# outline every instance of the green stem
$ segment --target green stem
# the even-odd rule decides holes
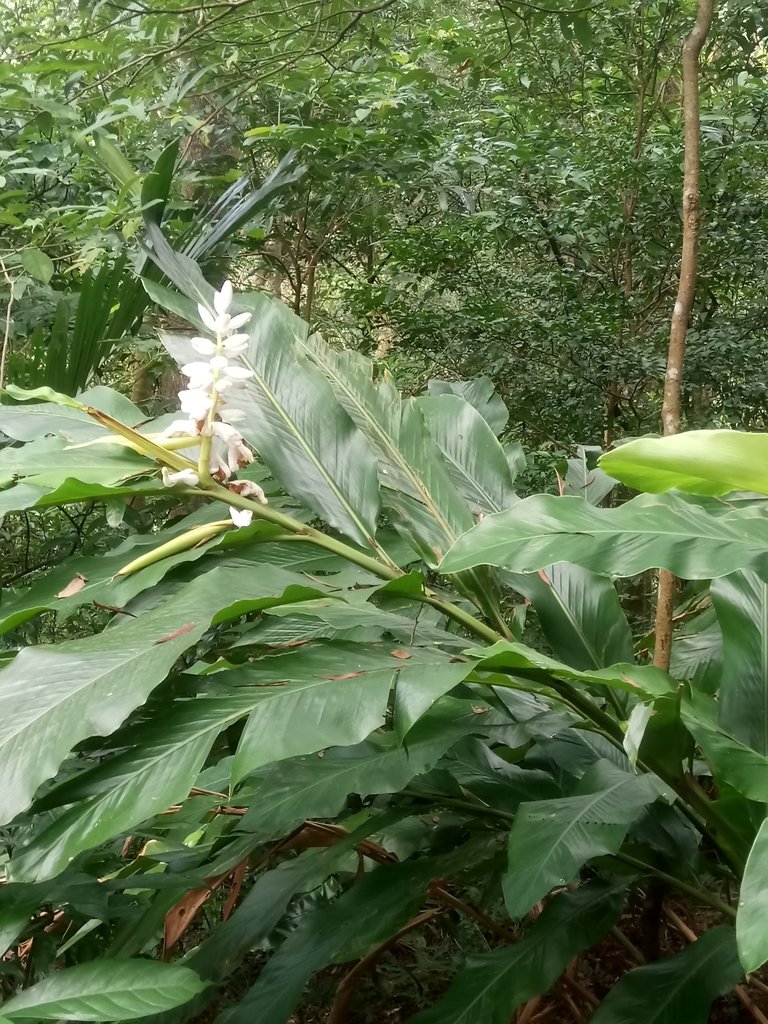
[[[201,482],[204,493],[235,507],[252,511],[255,516],[280,527],[287,532],[302,538],[368,571],[382,579],[395,580],[406,574],[398,566],[391,567],[343,542],[273,509],[230,491],[224,486],[214,482],[207,484]],[[458,606],[439,597],[425,586],[420,594],[414,596],[419,600],[431,605],[453,620],[492,644],[503,638],[500,634],[468,612]]]
[[[618,853],[617,858],[628,864],[656,877],[661,881],[714,908],[732,920],[736,919],[736,909],[715,895],[686,882],[626,853]]]

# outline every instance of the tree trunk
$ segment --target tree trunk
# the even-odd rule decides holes
[[[672,316],[661,415],[664,436],[679,433],[681,424],[681,388],[687,329],[695,295],[700,197],[700,123],[699,100],[699,57],[712,23],[714,0],[698,0],[696,21],[683,47],[682,72],[684,127],[684,168],[682,222],[682,248],[678,292]],[[675,597],[675,577],[666,570],[660,570],[656,614],[654,664],[666,670],[670,663]]]

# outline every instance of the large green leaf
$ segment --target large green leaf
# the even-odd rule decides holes
[[[624,976],[609,993],[591,1019],[591,1024],[707,1024],[711,1002],[718,996],[725,994],[738,983],[741,975],[733,929],[724,926],[710,929],[694,943],[672,956],[648,965],[636,968]]]
[[[421,409],[413,400],[404,402],[388,375],[376,383],[373,363],[355,351],[333,349],[317,334],[297,339],[309,359],[319,368],[328,380],[338,400],[370,443],[378,459],[383,503],[392,517],[394,525],[430,565],[435,565],[463,532],[471,528],[474,522],[470,509],[453,483],[445,460],[426,427]],[[479,606],[495,606],[494,586],[487,574],[473,572],[457,580]]]
[[[159,545],[198,526],[221,518],[221,506],[210,505],[172,523],[159,535],[155,533],[132,535],[107,554],[93,555],[76,555],[62,560],[31,585],[16,593],[7,592],[0,607],[0,635],[46,610],[55,610],[61,621],[83,604],[94,603],[123,609],[135,595],[153,586],[177,565],[196,561],[212,550],[231,549],[239,552],[248,548],[248,541],[254,541],[249,553],[264,558],[266,551],[257,547],[257,542],[276,531],[266,523],[255,523],[250,527],[218,535],[206,544],[196,546],[169,556],[127,576],[115,578],[120,569],[135,559],[156,549]],[[82,587],[68,596],[59,597],[73,581],[82,582]],[[270,564],[274,561],[270,547]]]
[[[748,973],[755,971],[768,960],[768,928],[765,924],[768,920],[768,818],[766,818],[760,828],[748,857],[742,881],[736,923],[736,934],[739,956],[744,971]]]
[[[632,664],[618,664],[609,668],[590,671],[578,671],[522,644],[506,641],[499,641],[486,648],[476,647],[465,650],[467,657],[478,659],[480,668],[495,671],[505,671],[547,683],[548,678],[577,682],[590,686],[608,685],[647,698],[663,696],[674,692],[674,683],[666,673],[652,666],[640,666]]]
[[[249,667],[224,674],[262,688],[258,700],[241,736],[232,766],[232,783],[236,784],[250,772],[264,765],[305,754],[312,754],[329,746],[347,746],[360,742],[383,723],[398,663],[387,652],[351,644],[313,644],[292,652],[262,659]]]
[[[411,731],[406,745],[400,745],[393,732],[377,732],[364,742],[351,747],[335,747],[319,754],[280,762],[264,774],[254,790],[249,779],[244,782],[245,792],[236,794],[236,799],[251,806],[241,822],[242,828],[256,833],[264,840],[283,834],[308,817],[331,818],[340,812],[350,792],[364,795],[398,792],[415,776],[431,768],[448,748],[467,734],[484,734],[489,725],[490,715],[476,713],[471,702],[443,698]]]
[[[712,582],[711,594],[722,632],[723,656],[723,669],[720,681],[720,721],[724,730],[763,755],[768,755],[768,572],[743,571]]]
[[[513,918],[521,917],[554,887],[572,881],[582,866],[592,857],[618,852],[629,827],[645,807],[665,793],[657,778],[647,775],[634,775],[616,768],[608,761],[598,761],[585,773],[571,797],[522,804],[510,831],[507,870],[503,883],[504,895],[508,911]]]
[[[0,451],[0,486],[20,477],[33,486],[54,488],[68,478],[75,478],[84,483],[96,483],[109,486],[136,476],[156,472],[156,464],[119,444],[107,444],[84,448],[71,448],[62,438],[43,438],[19,447],[7,447]]]
[[[0,405],[0,431],[18,441],[33,441],[47,434],[59,435],[70,441],[83,441],[104,435],[104,428],[93,420],[74,403],[70,406],[60,405],[46,401],[40,404]],[[91,406],[114,417],[131,426],[136,426],[147,418],[128,398],[109,388],[98,386],[81,393],[77,398],[80,403]]]
[[[514,504],[518,499],[514,490],[513,477],[504,452],[493,431],[481,414],[467,401],[456,395],[442,395],[438,397],[426,397],[418,400],[430,433],[445,459],[451,479],[469,507],[477,515],[500,511]]]
[[[702,750],[712,770],[714,778],[719,782],[727,784],[747,798],[762,803],[768,803],[768,757],[745,745],[717,726],[717,704],[693,690],[681,704],[682,719]]]
[[[375,547],[379,494],[375,457],[367,441],[334,397],[329,385],[315,368],[297,360],[293,349],[297,339],[308,327],[279,301],[256,293],[241,298],[240,305],[254,316],[247,328],[251,339],[249,351],[240,360],[255,373],[242,389],[228,391],[227,406],[244,414],[238,426],[288,492],[322,516],[329,524],[366,548]],[[171,355],[182,364],[196,359],[188,338],[167,335],[163,340]]]
[[[656,493],[674,488],[694,494],[719,495],[738,489],[768,494],[768,434],[723,430],[700,430],[659,438],[640,438],[619,447],[601,457],[600,464],[604,470],[624,483],[639,490]]]
[[[121,960],[111,959],[82,964],[56,973],[7,1001],[3,1007],[3,1015],[11,1020],[32,1019],[62,1019],[80,1021],[116,1021],[139,1018],[174,1007],[188,1001],[206,986],[192,970],[185,967],[146,960]]]
[[[487,564],[504,566],[518,572],[533,572],[559,561],[574,562],[603,575],[631,576],[652,568],[665,568],[686,579],[710,579],[743,568],[768,569],[768,553],[765,542],[768,514],[763,507],[731,508],[727,506],[717,515],[712,506],[686,501],[674,495],[643,495],[615,508],[596,508],[579,498],[538,495],[525,499],[507,511],[489,516],[458,540],[439,565],[441,572],[452,573]]]
[[[295,588],[296,597],[310,595],[302,576],[263,565],[256,574],[248,564],[243,568],[217,568],[197,578],[160,606],[152,607],[127,623],[88,638],[50,646],[24,649],[0,674],[0,773],[5,781],[0,799],[0,820],[7,821],[29,804],[38,785],[55,773],[67,752],[85,736],[109,734],[160,683],[181,653],[197,642],[211,623],[280,601],[285,588]]]
[[[564,495],[571,495],[583,498],[592,505],[600,505],[603,500],[617,484],[617,480],[607,475],[597,464],[600,448],[578,445],[576,451],[576,456],[568,459],[563,491]]]
[[[509,413],[504,402],[496,392],[493,381],[487,377],[480,377],[467,381],[447,381],[435,379],[429,381],[428,392],[430,396],[451,395],[458,395],[475,408],[482,416],[496,436],[501,434],[509,419]]]
[[[114,757],[103,760],[98,766],[74,777],[45,797],[34,809],[39,810],[55,804],[73,804],[12,861],[12,876],[17,881],[37,881],[54,876],[61,871],[81,852],[95,847],[186,798],[219,731],[249,714],[261,696],[251,688],[228,696],[187,700],[162,710],[161,720],[149,722],[121,734],[114,742],[128,749]]]
[[[634,656],[631,630],[620,604],[614,584],[608,579],[572,564],[560,562],[536,573],[502,573],[502,581],[512,587],[530,602],[536,612],[542,629],[556,656],[574,668],[587,670],[603,668],[621,662],[631,662]]]
[[[595,944],[617,920],[623,900],[622,890],[599,883],[591,883],[574,892],[561,894],[550,902],[523,938],[514,944],[471,957],[458,973],[445,996],[436,1005],[412,1017],[412,1024],[509,1024],[516,1008],[533,997],[550,989],[575,955]]]

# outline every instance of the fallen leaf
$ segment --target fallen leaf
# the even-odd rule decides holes
[[[175,631],[153,642],[156,644],[160,644],[169,642],[177,638],[182,635],[187,633],[194,629],[196,625],[194,622],[181,627]]]
[[[61,599],[73,596],[78,593],[84,588],[88,581],[87,577],[84,576],[78,572],[68,584],[57,594],[57,598]]]
[[[407,660],[412,657],[411,653],[405,650],[401,649],[396,649],[391,652],[393,657],[402,660]]]
[[[326,679],[335,681],[356,678],[363,676],[364,672],[359,671],[355,672],[327,676],[323,678],[327,678]]]

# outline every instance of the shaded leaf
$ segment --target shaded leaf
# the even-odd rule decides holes
[[[607,761],[598,761],[583,775],[572,797],[522,804],[510,831],[507,870],[503,883],[505,902],[511,917],[520,918],[554,887],[571,882],[585,862],[595,856],[617,853],[630,825],[647,805],[665,793],[658,780],[648,775],[634,775],[616,768]]]
[[[453,980],[447,993],[436,1005],[412,1017],[412,1024],[508,1024],[516,1008],[535,996],[549,990],[574,956],[596,943],[618,919],[623,899],[622,890],[599,883],[591,883],[572,893],[561,894],[549,903],[524,936],[513,945],[470,957]]]
[[[734,930],[726,926],[708,929],[697,941],[673,956],[632,970],[615,985],[591,1019],[592,1024],[707,1024],[711,1002],[718,996],[725,994],[738,983],[742,972],[738,960]]]

